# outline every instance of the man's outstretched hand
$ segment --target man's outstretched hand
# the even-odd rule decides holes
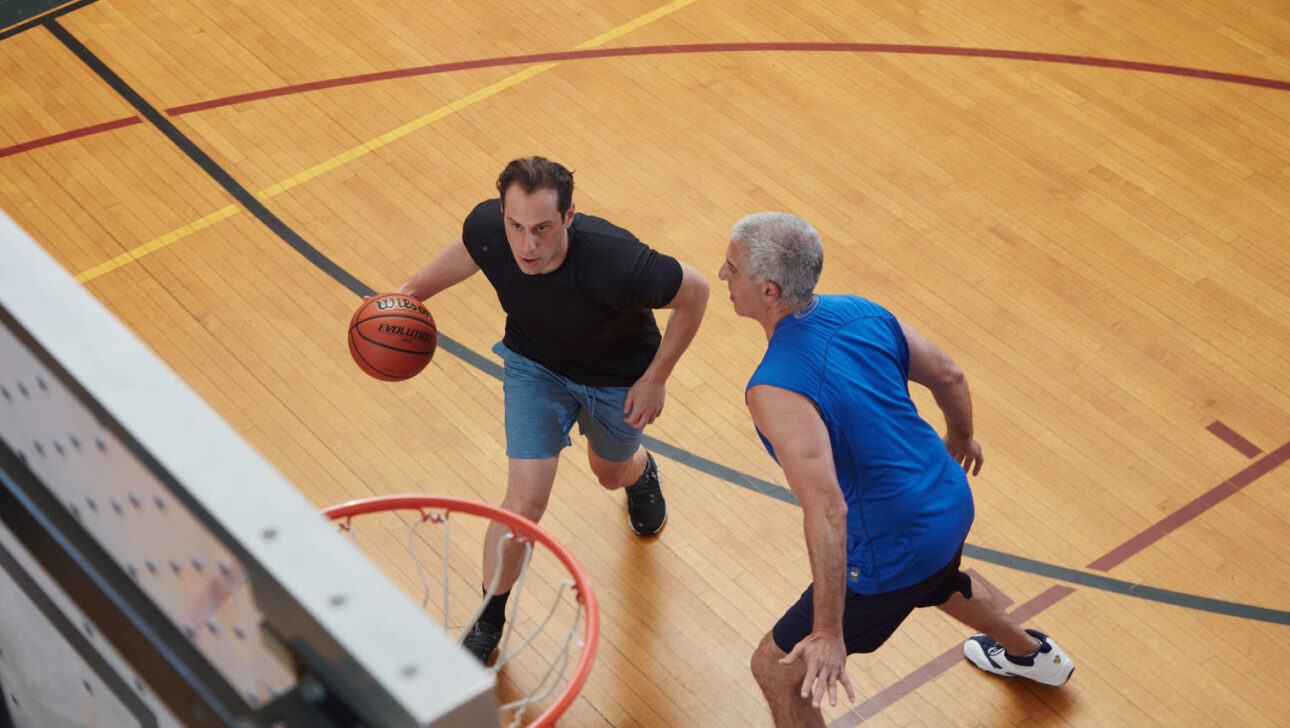
[[[819,708],[824,692],[828,692],[831,706],[837,706],[837,684],[841,683],[845,690],[849,701],[854,703],[855,697],[853,689],[845,670],[847,654],[844,642],[840,636],[817,632],[813,632],[793,647],[792,651],[780,660],[780,664],[788,665],[797,660],[802,660],[806,667],[806,673],[801,688],[801,698],[806,699],[811,698],[813,708]]]

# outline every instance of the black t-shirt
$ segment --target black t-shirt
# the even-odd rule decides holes
[[[629,232],[597,217],[576,213],[568,232],[568,255],[557,270],[530,276],[521,271],[508,244],[500,200],[492,199],[478,204],[465,220],[462,236],[466,249],[494,287],[507,317],[504,342],[509,349],[581,384],[593,386],[631,386],[651,364],[661,338],[651,309],[664,307],[674,298],[682,283],[681,265],[673,258],[654,251]]]

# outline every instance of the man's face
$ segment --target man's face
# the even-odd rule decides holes
[[[755,317],[764,305],[763,283],[752,279],[742,263],[747,250],[731,241],[726,252],[726,259],[719,271],[718,277],[727,283],[735,313],[741,316]]]
[[[561,216],[558,210],[558,196],[554,189],[539,189],[528,195],[518,184],[512,184],[505,192],[502,199],[505,230],[510,248],[521,271],[526,274],[533,275],[549,272],[559,268],[566,256],[568,246],[567,227],[573,219],[574,207],[571,203],[566,215]]]

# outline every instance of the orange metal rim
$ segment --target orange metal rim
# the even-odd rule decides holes
[[[355,516],[387,511],[410,510],[420,512],[424,518],[427,509],[449,512],[462,512],[503,523],[517,533],[529,536],[550,550],[569,571],[573,578],[578,597],[586,612],[583,650],[567,687],[551,706],[529,724],[529,728],[548,728],[571,704],[581,690],[589,674],[597,649],[599,633],[599,617],[597,601],[588,574],[568,549],[547,531],[531,520],[506,510],[480,502],[455,497],[420,494],[377,496],[349,501],[323,509],[321,513],[336,521],[346,521]]]

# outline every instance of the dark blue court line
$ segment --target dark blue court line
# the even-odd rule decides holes
[[[1059,566],[965,543],[964,556],[1012,569],[1052,578],[1057,580],[1132,597],[1218,614],[1277,624],[1290,625],[1290,612],[1215,599],[1162,589]]]
[[[748,475],[647,435],[644,442],[648,449],[695,469],[731,483],[792,505],[800,507],[800,503],[788,488]]]
[[[43,23],[57,38],[242,205],[276,235],[324,273],[360,297],[374,295],[376,291],[352,275],[311,245],[282,221],[89,50],[52,18]],[[1290,612],[1228,602],[1138,585],[987,549],[967,544],[963,552],[972,558],[1009,568],[1125,595],[1197,610],[1280,624],[1290,624]],[[678,447],[647,436],[646,445],[652,451],[732,484],[793,505],[800,505],[789,489],[740,472]],[[500,381],[503,367],[440,333],[438,347]]]
[[[963,554],[969,558],[1069,583],[1141,599],[1202,611],[1277,624],[1290,625],[1290,612],[1215,599],[1143,585],[1047,563],[965,543]],[[801,506],[790,490],[776,484],[748,475],[647,435],[645,439],[647,448],[658,454],[735,485],[795,506]],[[503,370],[501,366],[441,334],[440,346],[469,364],[501,381]]]

